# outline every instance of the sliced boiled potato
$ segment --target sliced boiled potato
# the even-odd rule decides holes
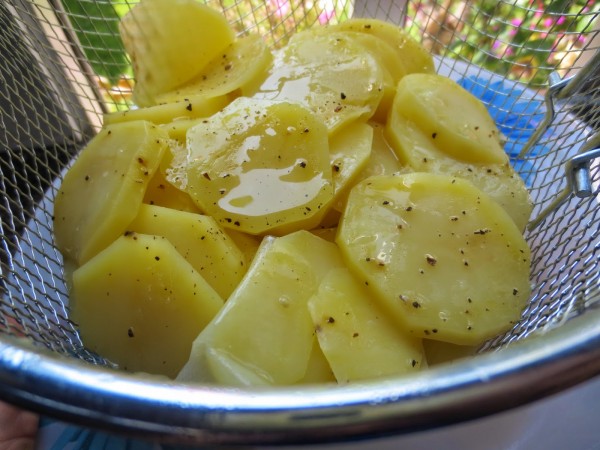
[[[360,122],[350,125],[337,133],[329,140],[329,150],[331,162],[334,193],[333,207],[338,209],[337,199],[340,197],[345,197],[345,191],[349,190],[354,181],[359,175],[368,162],[371,153],[373,138],[373,128],[365,123]]]
[[[276,53],[270,74],[254,97],[282,102],[296,102],[312,110],[327,127],[331,135],[343,126],[358,119],[368,119],[375,113],[383,95],[383,71],[375,59],[365,51],[363,47],[351,38],[340,33],[322,34],[302,33],[295,34],[287,45]]]
[[[342,22],[334,27],[337,29],[348,31],[357,32],[376,36],[388,44],[396,52],[396,59],[401,63],[404,74],[417,73],[435,73],[435,68],[432,55],[420,44],[411,37],[401,28],[391,23],[382,20],[370,18],[353,18]]]
[[[406,167],[401,165],[394,151],[388,143],[384,135],[384,125],[371,121],[368,125],[373,129],[372,136],[371,150],[367,161],[358,175],[349,184],[347,188],[337,194],[333,206],[336,211],[341,212],[345,207],[348,195],[353,185],[373,175],[390,175],[401,172],[406,170]],[[338,221],[334,223],[329,225],[337,225]]]
[[[396,153],[389,143],[385,135],[385,129],[384,125],[373,122],[369,124],[373,127],[373,137],[372,148],[369,160],[366,166],[360,175],[360,179],[364,179],[374,175],[391,175],[405,170],[404,164],[400,162]]]
[[[262,238],[260,237],[231,229],[224,229],[224,232],[230,237],[237,247],[241,250],[248,265],[252,262],[261,244]]]
[[[227,299],[237,286],[246,271],[247,267],[244,255],[229,236],[225,233],[212,217],[153,205],[142,205],[135,219],[129,224],[128,229],[134,232],[165,237],[191,265],[211,286],[223,299]]]
[[[485,192],[506,210],[513,219],[520,230],[524,230],[529,220],[533,206],[529,193],[522,179],[507,161],[499,163],[470,163],[456,158],[442,146],[439,141],[426,134],[413,122],[405,118],[395,110],[391,114],[386,129],[386,133],[399,159],[414,171],[444,174],[465,178]]]
[[[122,369],[134,372],[140,371],[174,377],[187,361],[193,341],[223,305],[222,299],[165,238],[128,232],[74,272],[71,299],[72,318],[78,323],[81,337],[85,346],[116,364]]]
[[[167,148],[167,134],[157,126],[145,121],[136,121],[104,127],[88,144],[81,152],[73,165],[65,175],[56,197],[54,207],[54,234],[57,247],[66,259],[70,259],[78,265],[82,264],[119,237],[136,215],[144,197],[147,186],[154,175]]]
[[[156,103],[156,96],[174,89],[192,79],[212,61],[233,43],[235,36],[225,17],[217,11],[195,0],[142,0],[129,11],[120,21],[119,29],[125,48],[131,59],[136,82],[134,89],[134,100],[138,106],[150,106]]]
[[[211,97],[196,94],[174,101],[136,109],[132,109],[105,114],[103,120],[104,125],[137,120],[145,120],[158,125],[163,124],[168,124],[176,120],[203,118],[210,116],[217,112],[229,104],[232,98],[226,95]]]
[[[506,212],[486,194],[464,179],[424,173],[415,173],[406,175],[371,177],[353,187],[339,227],[337,241],[347,264],[360,281],[366,284],[382,305],[402,327],[416,337],[435,339],[461,345],[476,345],[508,329],[517,321],[529,297],[530,251],[520,231]]]
[[[337,233],[337,227],[329,227],[323,228],[319,227],[312,230],[310,230],[310,232],[319,237],[327,241],[331,242],[335,242],[335,240]],[[336,224],[337,226],[337,221]]]
[[[375,59],[382,72],[382,97],[375,113],[372,118],[380,122],[385,122],[389,110],[393,102],[395,95],[397,83],[406,73],[406,71],[394,49],[386,42],[378,37],[371,34],[345,30],[342,25],[332,25],[325,27],[316,27],[297,35],[305,39],[310,39],[315,35],[333,34],[335,36],[340,34],[362,47],[363,51]]]
[[[182,145],[175,137],[180,131],[178,127],[176,132],[167,126],[161,126],[160,128],[166,131],[169,135],[168,149],[165,152],[158,168],[148,184],[143,201],[144,204],[160,206],[181,211],[197,213],[201,213],[200,209],[188,194],[175,186],[167,180],[167,170],[170,166],[173,157],[172,150],[175,147],[185,146],[185,137]],[[189,119],[190,122],[194,121],[199,119]],[[188,122],[188,120],[180,120],[183,122]],[[176,123],[180,121],[172,122]]]
[[[204,117],[199,117],[197,118],[180,118],[164,124],[161,124],[161,128],[163,128],[168,134],[170,139],[172,139],[176,145],[179,145],[185,147],[187,139],[187,131],[194,126],[208,119]],[[168,163],[167,165],[164,167],[168,167]]]
[[[195,213],[201,213],[201,211],[188,194],[172,185],[166,178],[166,175],[160,167],[158,169],[148,184],[143,200],[143,204],[154,205],[181,211],[185,211]]]
[[[230,46],[208,63],[204,69],[190,81],[174,90],[157,96],[157,102],[170,102],[198,94],[210,97],[223,96],[233,93],[243,96],[250,96],[257,90],[266,77],[273,59],[272,54],[261,37],[256,34],[249,34],[235,40]]]
[[[308,304],[319,344],[338,382],[345,383],[353,381],[386,377],[419,370],[425,364],[421,340],[409,335],[388,318],[371,298],[371,294],[345,267],[329,272],[322,281],[316,294],[310,299]]]
[[[439,149],[459,161],[487,164],[502,164],[508,162],[508,157],[504,151],[500,142],[500,134],[493,120],[482,102],[451,79],[435,74],[416,73],[405,76],[398,84],[391,114],[404,118],[414,123],[426,136],[430,136]],[[390,131],[388,135],[393,135],[393,120],[389,120],[387,126]]]
[[[428,365],[429,367],[441,364],[454,362],[458,360],[475,356],[477,353],[477,346],[472,346],[458,345],[445,342],[427,339],[423,339],[423,347]]]
[[[333,192],[327,130],[314,114],[302,106],[288,103],[275,103],[240,97],[221,112],[187,131],[187,149],[180,151],[176,150],[169,179],[176,186],[186,191],[205,213],[215,218],[222,226],[256,235],[266,233],[281,234],[304,228],[312,228],[318,224],[327,204],[332,201]]]
[[[206,364],[210,371],[209,377],[220,383],[235,384],[263,384],[276,385],[298,383],[305,376],[313,348],[314,330],[307,305],[309,298],[317,290],[321,280],[331,269],[342,266],[342,261],[336,246],[317,237],[306,231],[300,231],[278,238],[266,237],[245,277],[219,313],[209,325],[198,337],[188,362],[177,378],[182,381],[207,381],[194,378],[208,375],[198,366]]]
[[[317,340],[315,338],[313,346],[309,359],[304,377],[297,383],[299,384],[335,383],[337,381],[327,360],[325,357]]]

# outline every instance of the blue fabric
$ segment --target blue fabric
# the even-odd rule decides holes
[[[513,167],[517,170],[528,186],[534,173],[534,166],[531,162],[518,158],[525,145],[544,119],[545,113],[545,106],[543,100],[527,98],[526,90],[513,83],[509,84],[502,81],[491,81],[487,79],[474,76],[459,79],[458,84],[484,102],[491,116],[499,129],[506,138],[505,151],[509,156]],[[528,156],[534,156],[546,153],[548,149],[543,144],[538,144],[529,149]],[[551,134],[551,129],[544,134],[541,140]]]

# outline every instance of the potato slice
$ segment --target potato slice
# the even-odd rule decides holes
[[[500,143],[500,134],[493,120],[482,102],[451,79],[440,75],[416,73],[405,76],[399,83],[391,112],[411,121],[427,136],[434,140],[439,149],[459,161],[475,163],[502,164],[507,162],[508,158]],[[393,132],[394,121],[390,120],[387,125],[389,130]]]
[[[326,358],[325,357],[316,338],[314,339],[314,343],[308,363],[306,372],[303,378],[297,383],[300,384],[334,383],[337,381]]]
[[[143,204],[154,205],[181,211],[185,211],[199,214],[201,211],[188,194],[172,185],[166,178],[166,174],[159,168],[148,184],[144,197]]]
[[[476,345],[508,329],[519,319],[530,293],[529,275],[530,251],[521,233],[507,213],[495,202],[469,182],[460,178],[422,173],[404,175],[372,177],[353,187],[339,227],[337,241],[347,264],[361,281],[366,283],[384,307],[402,327],[417,337],[434,339],[462,345]]]
[[[342,267],[342,261],[336,246],[305,231],[300,231],[280,238],[266,237],[254,260],[242,282],[210,325],[198,336],[188,362],[178,377],[182,381],[208,381],[196,378],[208,376],[200,366],[206,364],[214,381],[225,384],[256,384],[283,385],[299,382],[305,375],[313,346],[314,331],[307,305],[308,300],[317,289],[322,278],[333,268]]]
[[[116,123],[138,120],[145,120],[158,125],[163,124],[168,124],[176,120],[203,118],[210,116],[217,112],[229,104],[232,98],[226,95],[211,97],[196,94],[172,102],[159,104],[147,107],[109,113],[104,115],[104,126]]]
[[[523,181],[519,175],[512,167],[508,161],[497,164],[490,163],[486,164],[468,163],[455,158],[441,146],[439,142],[426,134],[414,123],[400,115],[393,110],[386,128],[386,132],[400,161],[414,171],[451,175],[467,179],[490,196],[508,212],[520,230],[524,230],[530,217],[533,206],[529,193]]]
[[[167,146],[167,134],[157,126],[145,121],[136,121],[104,127],[89,143],[82,151],[73,165],[65,175],[54,203],[54,234],[57,247],[65,258],[73,260],[77,265],[81,265],[120,236],[136,215],[141,204],[147,187],[158,167]]]
[[[224,231],[233,241],[237,247],[241,250],[248,265],[252,262],[261,244],[262,238],[239,231],[231,229],[224,229]]]
[[[316,294],[310,299],[308,304],[319,344],[339,383],[347,383],[353,381],[386,377],[419,370],[424,362],[421,340],[408,335],[386,317],[379,309],[379,305],[372,301],[370,292],[354,278],[346,267],[329,272],[322,281]]]
[[[376,60],[363,49],[365,48],[341,33],[320,35],[303,32],[293,36],[288,45],[276,53],[272,69],[269,75],[254,97],[285,102],[296,102],[312,110],[327,127],[332,135],[343,126],[358,119],[368,119],[375,113],[383,95],[383,72]]]
[[[305,39],[309,39],[315,35],[333,34],[334,36],[342,34],[345,38],[350,38],[354,43],[359,45],[366,54],[368,54],[374,58],[382,72],[382,97],[376,111],[371,119],[384,123],[395,96],[397,83],[406,73],[405,69],[393,48],[386,42],[378,37],[371,34],[345,30],[339,25],[333,25],[324,27],[315,27],[303,32],[300,36],[304,36]]]
[[[200,117],[198,118],[181,118],[160,125],[168,134],[170,139],[174,140],[174,145],[184,146],[185,148],[187,140],[187,131],[191,128],[201,123],[207,118],[205,117]],[[163,166],[168,167],[172,158],[170,158],[169,163]]]
[[[458,345],[445,342],[427,339],[423,339],[423,346],[428,366],[430,367],[442,364],[455,362],[461,359],[472,357],[477,354],[477,346],[472,346]]]
[[[371,150],[367,161],[360,172],[349,184],[343,191],[338,193],[332,207],[339,212],[344,210],[347,200],[348,195],[353,185],[373,175],[389,175],[406,170],[400,163],[394,151],[387,142],[383,132],[384,126],[376,122],[371,121],[368,125],[372,128],[372,135]]]
[[[169,133],[169,147],[165,153],[156,172],[149,182],[144,196],[143,203],[150,205],[154,205],[177,210],[197,213],[201,213],[200,209],[187,193],[176,187],[167,180],[167,170],[170,166],[173,157],[171,148],[185,146],[185,131],[181,130],[186,127],[177,127],[174,125],[175,130],[168,126],[163,125],[159,127]],[[206,119],[185,119],[180,121],[172,122],[173,125],[179,122],[187,122],[200,123],[195,121]],[[180,137],[183,132],[183,145],[173,136]],[[189,128],[190,123],[186,124]]]
[[[250,96],[256,92],[268,74],[273,58],[272,54],[261,37],[255,34],[251,34],[237,39],[225,50],[209,63],[196,77],[177,89],[157,96],[157,102],[170,102],[198,94],[210,97],[223,96],[232,93],[242,96]]]
[[[327,241],[331,242],[335,242],[335,240],[337,233],[337,227],[332,227],[320,228],[321,227],[310,230],[311,233]]]
[[[136,82],[134,89],[134,100],[138,106],[150,106],[156,103],[155,99],[157,95],[172,90],[192,79],[214,59],[232,44],[235,36],[225,17],[217,11],[195,0],[142,0],[127,13],[120,21],[119,28],[125,49],[131,58]]]
[[[79,332],[86,347],[119,365],[122,369],[134,372],[138,371],[174,377],[188,359],[193,341],[201,331],[223,305],[222,299],[165,238],[134,233],[127,233],[74,272],[71,299],[72,317],[79,326]]]
[[[382,20],[370,18],[352,18],[334,26],[333,28],[342,30],[367,34],[378,37],[390,46],[396,53],[396,59],[402,66],[404,74],[417,73],[435,73],[435,68],[432,55],[421,45],[411,37],[401,28],[391,23]]]
[[[404,54],[400,55],[398,51],[388,41],[373,33],[369,33],[362,25],[358,25],[352,21],[345,21],[339,24],[323,27],[312,28],[309,33],[323,34],[327,33],[342,34],[361,46],[363,50],[375,59],[382,70],[383,76],[382,90],[383,94],[377,109],[372,119],[384,124],[396,93],[396,87],[400,79],[407,74],[409,69],[403,62]],[[426,55],[429,60],[432,60],[430,55]]]
[[[206,214],[215,218],[222,226],[256,235],[266,233],[281,234],[304,228],[312,228],[318,224],[327,204],[332,201],[333,191],[326,128],[307,108],[293,104],[268,102],[240,97],[225,109],[187,132],[187,150],[176,152],[169,180],[188,193]]]
[[[405,170],[405,168],[398,158],[395,151],[390,145],[385,135],[385,129],[383,125],[374,122],[370,123],[373,129],[373,137],[372,148],[369,160],[366,166],[359,177],[360,180],[367,178],[374,175],[391,175]]]
[[[231,238],[227,236],[212,217],[150,205],[142,205],[136,217],[128,227],[129,230],[139,233],[165,237],[223,299],[227,299],[237,286],[246,271],[247,267],[244,255],[237,247]]]
[[[362,170],[367,165],[371,152],[373,137],[373,129],[370,125],[359,122],[350,125],[334,135],[329,141],[329,150],[331,162],[334,193],[333,207],[341,211],[341,207],[338,203],[337,198],[346,198],[346,192],[351,186]]]

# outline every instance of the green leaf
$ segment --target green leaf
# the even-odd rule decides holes
[[[552,50],[553,44],[553,40],[548,38],[535,38],[528,41],[523,47],[525,49],[529,52],[532,52],[538,54],[544,54],[544,59],[547,55]]]
[[[118,29],[119,17],[110,0],[61,0],[84,52],[94,71],[99,75],[108,78],[111,83],[115,83],[119,77],[128,71],[129,63]]]
[[[554,1],[547,2],[546,13],[550,13],[557,14],[567,12],[567,9],[575,2],[572,0],[552,0]]]

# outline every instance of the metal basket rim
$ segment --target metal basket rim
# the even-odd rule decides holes
[[[138,435],[147,438],[204,445],[243,444],[247,445],[323,443],[411,433],[480,418],[524,405],[562,391],[600,374],[600,310],[593,310],[543,334],[531,336],[504,349],[432,368],[421,373],[392,379],[333,387],[329,385],[301,386],[262,389],[183,384],[153,376],[142,377],[89,364],[48,351],[33,348],[21,339],[0,335],[0,397],[13,403],[56,418],[98,429]]]

